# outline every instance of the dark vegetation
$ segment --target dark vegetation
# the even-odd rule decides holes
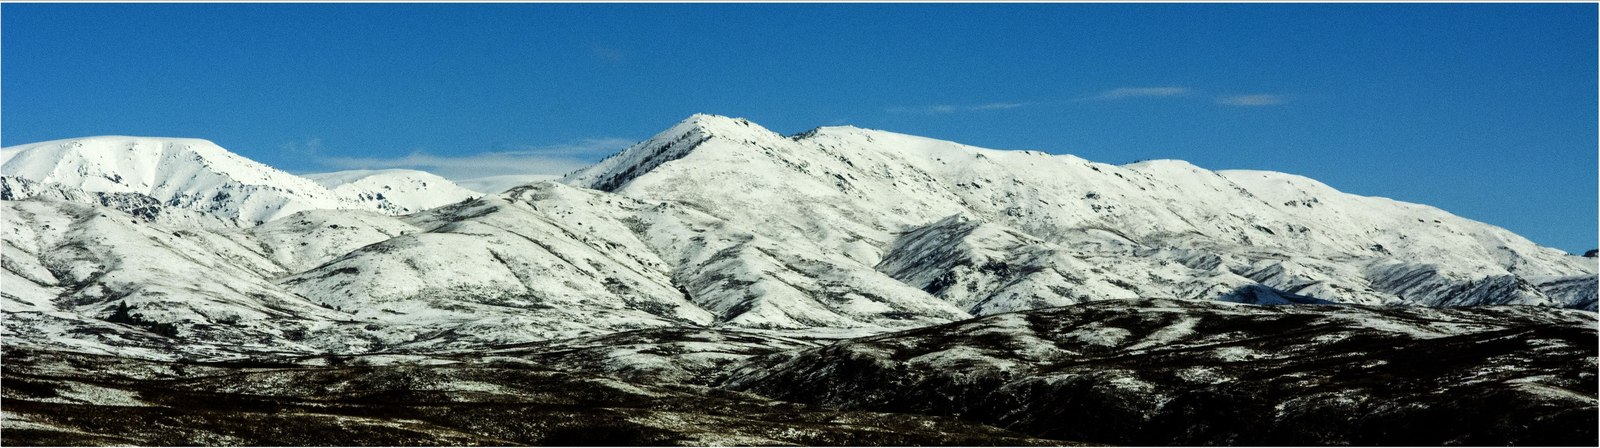
[[[815,406],[774,401],[754,395],[678,384],[631,384],[587,374],[549,370],[523,365],[457,365],[313,366],[265,367],[255,363],[178,364],[9,348],[5,352],[3,392],[7,421],[3,441],[11,446],[70,445],[434,446],[449,445],[659,446],[664,445],[1020,445],[1061,444],[950,418],[830,410]]]
[[[1597,442],[1596,331],[1587,314],[1565,321],[1528,308],[1505,310],[1346,309],[1346,315],[1332,314],[1332,306],[1247,307],[1223,308],[1208,303],[1153,301],[1137,307],[1105,302],[997,316],[773,355],[734,375],[726,386],[784,400],[821,404],[843,409],[953,416],[1040,437],[1119,445],[1593,445]],[[1124,331],[1129,337],[1103,344],[1084,338],[1105,329]],[[1463,328],[1465,334],[1422,336],[1395,327],[1428,329]],[[1024,328],[1004,323],[1021,318]]]
[[[1161,300],[1097,302],[1068,307],[1012,313],[883,335],[838,341],[750,331],[703,328],[664,328],[450,353],[253,357],[233,361],[165,362],[6,346],[3,365],[4,443],[11,445],[711,445],[1022,445],[1074,443],[1152,445],[1592,445],[1597,442],[1596,335],[1592,314],[1530,307],[1501,307],[1453,310],[1304,305],[1269,307]],[[119,305],[116,319],[136,319],[132,308]]]
[[[170,338],[179,336],[177,328],[173,323],[166,323],[149,320],[138,314],[133,314],[134,307],[130,307],[126,302],[119,302],[111,314],[105,319],[110,322],[117,323],[139,327],[156,334]]]

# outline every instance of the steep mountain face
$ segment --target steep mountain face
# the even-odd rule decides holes
[[[0,200],[17,201],[33,198],[82,204],[96,205],[127,214],[137,221],[158,223],[170,226],[202,228],[234,227],[236,223],[216,215],[195,210],[172,207],[153,197],[138,193],[116,192],[93,192],[55,183],[41,183],[17,177],[0,176]]]
[[[753,359],[729,375],[722,386],[779,399],[851,410],[955,416],[1039,437],[1122,445],[1586,445],[1596,441],[1595,330],[1594,315],[1577,311],[1503,307],[1442,310],[1422,307],[1378,308],[1355,306],[1264,307],[1199,301],[1109,300],[1068,307],[1012,313],[798,350],[788,350]]]
[[[1537,280],[1536,287],[1551,297],[1565,297],[1567,301],[1562,305],[1566,308],[1596,311],[1596,301],[1600,296],[1600,291],[1596,291],[1598,285],[1593,277],[1576,276],[1578,277],[1556,277]]]
[[[303,176],[331,190],[344,201],[363,205],[389,215],[402,215],[414,213],[478,197],[483,194],[458,186],[445,178],[429,173],[415,170],[352,170],[326,173],[308,174]]]

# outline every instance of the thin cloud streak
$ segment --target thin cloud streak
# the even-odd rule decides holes
[[[1136,98],[1147,98],[1181,96],[1191,93],[1191,89],[1184,87],[1170,87],[1127,87],[1108,90],[1095,95],[1083,98],[1085,100],[1099,100],[1103,101]]]
[[[1287,98],[1283,95],[1263,94],[1251,94],[1249,95],[1244,95],[1222,96],[1217,98],[1216,103],[1225,105],[1249,107],[1271,106],[1283,104],[1287,102]]]
[[[968,112],[1005,110],[1029,107],[1066,104],[1088,101],[1115,101],[1151,98],[1186,98],[1190,100],[1203,101],[1209,100],[1219,104],[1232,106],[1253,107],[1280,105],[1289,102],[1289,96],[1276,94],[1218,95],[1179,86],[1159,86],[1155,87],[1125,87],[1107,90],[1091,95],[1065,101],[998,102],[972,105],[942,104],[916,107],[896,106],[885,109],[888,113],[923,115],[945,115]]]
[[[970,105],[943,104],[917,107],[897,106],[886,108],[887,112],[901,114],[942,115],[964,112],[1006,110],[1029,107],[1062,104],[1079,101],[1108,101],[1139,98],[1150,98],[1188,96],[1195,92],[1190,88],[1173,86],[1160,86],[1158,87],[1125,87],[1104,91],[1096,94],[1067,101],[1040,101],[998,102]]]
[[[1038,103],[1026,102],[1017,102],[1013,103],[993,103],[980,105],[972,107],[972,110],[1001,110],[1025,107],[1036,105]]]
[[[900,106],[891,107],[885,110],[892,113],[935,115],[951,114],[959,112],[988,111],[1013,109],[1038,105],[1044,103],[1032,102],[997,102],[975,105],[956,105],[946,104],[918,107],[908,107]]]
[[[323,147],[322,139],[319,137],[311,137],[299,142],[288,142],[280,145],[280,150],[286,153],[304,157],[308,157],[315,156],[321,152]]]

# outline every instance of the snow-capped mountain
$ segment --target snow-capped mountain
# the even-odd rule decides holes
[[[195,139],[106,136],[51,141],[0,149],[0,174],[36,182],[57,184],[89,192],[130,193],[148,196],[170,207],[202,211],[242,225],[255,225],[304,210],[341,208],[346,206],[336,195],[316,183],[239,156],[205,140]]]
[[[424,172],[407,170],[347,171],[314,175],[313,179],[297,176],[245,158],[203,139],[106,136],[42,142],[0,149],[0,174],[20,181],[10,181],[5,198],[18,199],[44,193],[57,198],[116,207],[145,207],[134,203],[159,203],[167,208],[195,211],[241,226],[254,226],[305,210],[364,209],[392,215],[407,214],[479,196],[440,177]]]
[[[442,177],[424,171],[391,169],[387,170],[354,170],[302,175],[329,189],[346,201],[364,205],[386,214],[397,215],[409,214],[474,198],[483,194],[459,186]]]
[[[688,205],[785,245],[775,257],[839,257],[831,269],[854,272],[884,272],[980,314],[1122,297],[1215,298],[1258,283],[1285,292],[1350,303],[1577,305],[1586,299],[1553,285],[1560,279],[1595,276],[1594,261],[1539,246],[1503,229],[1458,217],[1432,207],[1342,193],[1313,180],[1288,174],[1253,171],[1209,171],[1178,160],[1157,160],[1119,166],[1029,151],[997,151],[901,134],[850,127],[825,127],[787,138],[741,119],[699,115],[562,181],[640,199]]]
[[[48,344],[70,341],[82,350],[154,356],[221,356],[226,352],[342,353],[458,349],[671,326],[722,326],[851,336],[917,327],[986,315],[1108,299],[1151,298],[1266,303],[1340,303],[1437,306],[1508,304],[1594,309],[1594,260],[1543,248],[1502,229],[1419,205],[1345,194],[1309,179],[1280,173],[1206,170],[1180,161],[1153,161],[1117,166],[1029,151],[1000,151],[881,131],[835,126],[784,137],[745,120],[698,114],[583,171],[481,197],[430,174],[402,171],[332,173],[305,179],[250,162],[201,140],[113,138],[65,140],[5,149],[4,332],[10,342]],[[209,225],[207,218],[247,225]]]
[[[1594,313],[1596,301],[1596,260],[1545,249],[1507,231],[1426,206],[1346,194],[1304,177],[1260,171],[1211,171],[1170,159],[1114,166],[1030,151],[1000,151],[881,131],[834,126],[785,137],[742,119],[696,115],[587,169],[549,180],[477,193],[427,173],[400,170],[291,175],[236,156],[203,140],[96,137],[5,148],[0,179],[0,339],[4,339],[4,430],[25,444],[457,444],[1072,444],[1581,444],[1595,438]],[[307,431],[282,431],[279,417],[263,420],[262,403],[282,411]]]

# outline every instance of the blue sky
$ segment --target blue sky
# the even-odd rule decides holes
[[[1081,4],[935,5],[355,4],[0,5],[0,139],[5,146],[52,139],[107,134],[204,137],[251,158],[294,172],[370,167],[418,167],[454,176],[563,171],[594,160],[698,112],[744,117],[781,133],[794,133],[821,125],[850,124],[1003,149],[1035,149],[1116,164],[1152,158],[1180,158],[1211,169],[1267,169],[1307,175],[1349,192],[1430,204],[1460,215],[1509,228],[1540,243],[1577,253],[1597,246],[1596,4],[1518,5]]]

